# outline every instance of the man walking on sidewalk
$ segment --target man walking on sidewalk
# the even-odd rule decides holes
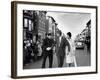
[[[52,68],[53,58],[53,54],[54,40],[53,41],[52,37],[51,33],[48,33],[46,38],[44,39],[43,44],[43,59],[42,68],[45,68],[45,65],[47,57],[49,58],[49,68]]]
[[[58,67],[62,67],[64,62],[65,54],[65,49],[67,45],[68,47],[69,52],[70,51],[70,47],[68,42],[64,36],[62,36],[62,32],[60,30],[57,34],[57,35],[59,38],[57,41],[57,51],[56,56],[57,54]]]

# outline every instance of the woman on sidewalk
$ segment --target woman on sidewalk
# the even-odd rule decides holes
[[[66,38],[66,39],[69,43],[70,48],[70,52],[68,49],[68,46],[66,46],[66,62],[70,68],[71,67],[74,65],[76,67],[77,66],[76,62],[75,53],[75,47],[74,42],[71,37],[72,37],[72,36],[71,32],[68,32]]]

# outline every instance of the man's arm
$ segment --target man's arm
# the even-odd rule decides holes
[[[69,41],[65,38],[64,42],[65,41],[64,43],[66,47],[67,45],[69,53],[70,51],[70,46]]]

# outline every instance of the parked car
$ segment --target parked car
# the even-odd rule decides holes
[[[77,50],[78,49],[81,48],[79,49],[84,49],[85,46],[83,42],[81,41],[77,41],[75,45]]]

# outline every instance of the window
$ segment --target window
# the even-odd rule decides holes
[[[33,30],[32,29],[32,24],[30,19],[29,21],[29,31]]]
[[[26,38],[26,30],[24,30],[23,33],[24,41]]]
[[[26,18],[24,18],[24,27],[28,27],[28,19]]]
[[[32,30],[34,30],[34,24],[31,20],[31,24],[32,28],[31,26]]]

